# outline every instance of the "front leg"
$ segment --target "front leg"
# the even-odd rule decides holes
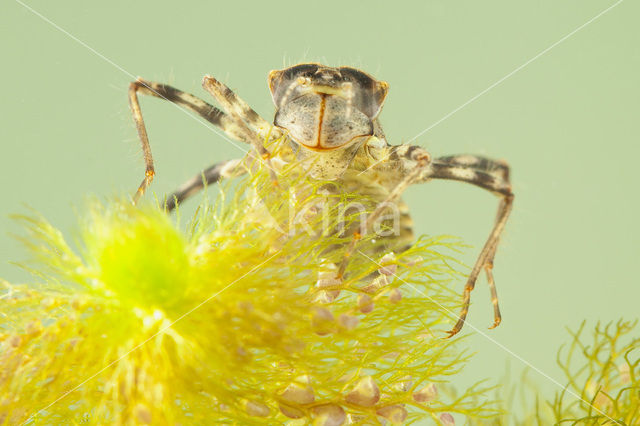
[[[506,163],[469,155],[460,155],[439,158],[433,161],[421,180],[440,179],[455,180],[472,184],[478,186],[495,194],[501,198],[496,219],[492,230],[483,248],[474,265],[465,285],[463,297],[463,303],[458,321],[449,333],[450,337],[459,332],[464,324],[468,312],[470,301],[470,294],[474,287],[481,270],[485,270],[491,292],[492,302],[494,309],[494,323],[490,329],[500,324],[501,318],[495,286],[492,273],[494,259],[500,237],[503,231],[512,208],[514,197],[509,180],[509,169]]]
[[[374,220],[379,216],[387,203],[396,201],[402,192],[411,184],[436,179],[454,180],[469,183],[494,193],[501,198],[497,216],[492,230],[469,276],[464,289],[462,307],[457,321],[453,328],[448,332],[450,337],[458,333],[464,324],[470,304],[470,294],[474,287],[480,272],[483,268],[486,274],[494,310],[494,323],[492,328],[500,324],[501,318],[496,290],[492,272],[494,258],[499,240],[511,211],[514,197],[509,180],[509,168],[506,163],[472,155],[461,155],[441,157],[429,162],[428,155],[423,148],[416,146],[401,145],[376,148],[373,152],[376,162],[362,173],[369,172],[390,177],[393,182],[389,197],[369,217]],[[359,235],[356,235],[346,254],[352,252]],[[339,271],[344,272],[347,263],[346,258]]]
[[[222,161],[207,168],[183,184],[165,199],[165,209],[170,212],[179,204],[199,191],[207,185],[216,183],[225,178],[234,177],[244,173],[248,170],[242,159]]]
[[[193,95],[183,92],[168,85],[147,81],[140,78],[130,84],[128,94],[130,105],[142,148],[145,164],[145,175],[133,198],[134,205],[139,200],[151,183],[155,175],[155,169],[148,136],[138,98],[138,93],[152,96],[169,101],[195,113],[209,122],[217,126],[230,137],[248,143],[253,143],[257,136],[247,128],[238,124],[236,120],[217,108],[198,98]]]

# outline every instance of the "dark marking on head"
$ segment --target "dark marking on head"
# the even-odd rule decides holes
[[[381,108],[388,91],[387,83],[376,80],[368,74],[351,67],[329,67],[313,63],[304,63],[281,70],[273,71],[269,74],[269,86],[277,109],[274,125],[288,131],[291,138],[296,142],[307,148],[315,150],[327,150],[340,148],[373,135],[375,129],[374,122]]]
[[[376,117],[381,109],[388,92],[388,84],[382,81],[378,81],[368,74],[360,70],[350,67],[329,67],[314,63],[304,63],[280,70],[271,71],[268,78],[269,85],[275,105],[279,108],[294,97],[307,90],[314,87],[320,88],[324,87],[343,91],[345,96],[351,94],[353,106],[372,119]]]

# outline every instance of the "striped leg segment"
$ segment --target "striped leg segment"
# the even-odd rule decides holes
[[[210,76],[205,76],[202,84],[204,89],[208,91],[235,120],[239,126],[256,135],[250,142],[254,148],[265,162],[269,170],[272,182],[277,186],[277,178],[270,160],[271,155],[264,145],[264,139],[257,134],[262,133],[277,138],[281,135],[279,129],[272,129],[272,126],[258,114],[243,100],[239,97],[225,85],[214,78]]]
[[[155,174],[154,164],[148,137],[139,102],[138,93],[148,95],[167,100],[195,113],[212,124],[218,127],[231,138],[250,144],[255,145],[257,141],[262,141],[262,137],[255,131],[246,126],[244,122],[234,115],[230,115],[189,93],[183,92],[168,85],[147,81],[140,78],[130,84],[129,89],[129,101],[139,137],[142,147],[146,169],[144,178],[133,198],[134,204],[139,200],[151,183]]]
[[[488,173],[499,177],[508,182],[509,180],[509,166],[503,161],[490,159],[483,157],[472,155],[455,155],[453,156],[445,156],[437,158],[436,164],[442,164],[450,166],[459,166],[462,168],[471,168],[474,170]]]
[[[254,133],[244,127],[238,125],[236,120],[223,111],[193,95],[179,90],[169,85],[147,81],[143,79],[139,78],[130,84],[130,98],[138,92],[142,94],[152,96],[169,101],[195,113],[212,124],[218,127],[231,138],[243,142],[250,144],[255,135]],[[134,96],[134,100],[137,104],[137,97]]]
[[[202,189],[207,185],[216,183],[225,178],[234,177],[247,171],[242,166],[242,160],[230,160],[215,164],[209,167],[183,184],[167,197],[165,204],[165,208],[169,212],[176,208],[176,206]]]
[[[264,119],[256,112],[243,100],[224,84],[220,82],[212,76],[206,75],[203,80],[203,86],[220,104],[228,113],[236,118],[236,120],[244,122],[252,128],[265,133],[273,126]]]
[[[509,180],[509,168],[505,163],[468,155],[442,157],[433,161],[427,173],[423,176],[424,180],[437,179],[455,180],[472,184],[492,192],[501,198],[494,226],[468,278],[464,289],[462,306],[457,323],[448,333],[450,337],[458,333],[463,326],[468,312],[470,301],[470,296],[481,270],[484,269],[487,277],[494,309],[494,323],[492,329],[501,323],[501,317],[496,290],[492,272],[494,259],[500,237],[503,231],[512,208],[514,197]]]

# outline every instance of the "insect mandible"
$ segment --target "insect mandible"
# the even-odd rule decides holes
[[[231,138],[251,145],[268,162],[271,154],[264,145],[265,137],[285,138],[296,157],[301,160],[312,159],[309,172],[313,178],[336,181],[371,195],[385,205],[391,202],[402,204],[400,198],[407,186],[435,179],[454,180],[473,184],[498,196],[500,200],[497,215],[492,229],[468,277],[464,290],[461,310],[455,325],[448,333],[450,337],[459,332],[464,324],[470,304],[470,295],[482,270],[486,273],[494,311],[493,328],[500,324],[501,318],[492,270],[497,247],[512,207],[514,198],[509,178],[509,167],[505,162],[472,155],[455,155],[432,159],[426,150],[416,145],[389,145],[379,122],[378,117],[388,92],[388,84],[352,67],[330,67],[315,63],[304,63],[269,73],[268,82],[276,110],[273,123],[267,122],[225,85],[211,76],[204,76],[203,87],[221,104],[222,110],[194,96],[167,85],[139,79],[129,85],[129,100],[142,146],[146,168],[144,178],[134,196],[134,202],[138,201],[153,180],[155,169],[149,142],[138,99],[139,93],[167,100],[195,113],[223,131]],[[167,200],[168,211],[207,185],[238,173],[239,160],[231,160],[214,164],[178,188]],[[403,209],[401,220],[405,224],[399,238],[408,241],[412,239],[409,212]],[[376,208],[365,221],[370,222],[382,215],[382,208]],[[347,249],[348,255],[355,249],[359,236],[355,236]],[[338,269],[338,278],[343,274],[347,264],[346,257]]]

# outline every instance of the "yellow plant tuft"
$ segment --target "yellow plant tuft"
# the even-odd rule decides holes
[[[496,414],[491,402],[475,402],[486,391],[477,385],[458,395],[448,384],[450,376],[458,372],[468,357],[455,339],[443,339],[459,302],[450,282],[460,276],[452,267],[458,243],[448,237],[422,238],[406,252],[391,255],[376,251],[380,243],[366,238],[359,244],[366,256],[353,256],[343,282],[331,279],[351,237],[326,233],[291,232],[300,214],[311,229],[319,230],[338,221],[338,207],[347,199],[359,199],[357,194],[326,193],[326,183],[313,183],[284,169],[276,190],[263,170],[253,170],[250,175],[224,187],[216,205],[203,202],[191,222],[182,228],[159,207],[148,203],[135,207],[126,201],[90,202],[81,219],[79,246],[74,250],[57,230],[41,217],[20,217],[28,232],[24,239],[35,259],[28,263],[38,281],[24,285],[0,281],[0,425],[33,421],[37,424],[85,423],[94,424],[270,424],[291,421],[329,425],[357,422],[409,423],[426,417],[442,423],[453,412],[480,419]],[[311,206],[320,201],[329,206],[328,215],[321,215]]]

